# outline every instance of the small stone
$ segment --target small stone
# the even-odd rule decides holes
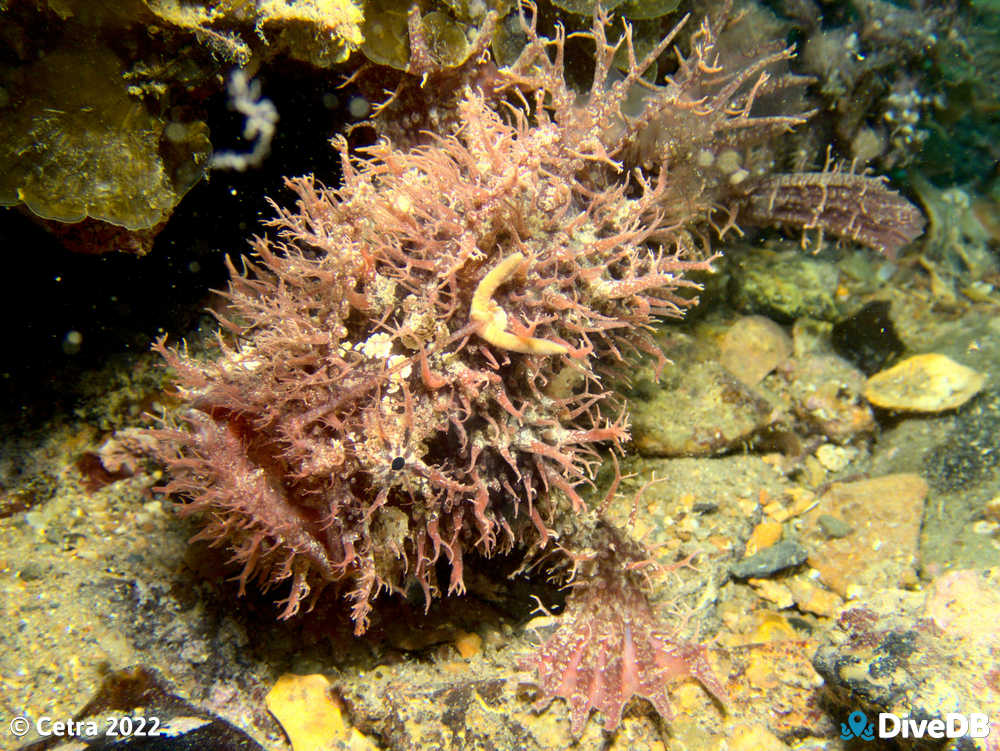
[[[735,578],[766,577],[779,571],[804,563],[808,555],[807,550],[796,541],[791,539],[785,539],[731,566],[730,571]]]
[[[318,749],[348,748],[354,751],[373,751],[377,747],[345,719],[342,707],[331,695],[329,681],[322,675],[303,675],[285,674],[280,677],[265,699],[267,708],[279,722],[287,735],[294,751],[314,751]]]
[[[774,604],[777,608],[782,609],[790,607],[794,604],[794,597],[790,589],[785,585],[779,582],[769,579],[750,578],[748,583],[760,597]]]
[[[752,532],[746,546],[746,555],[751,556],[771,546],[780,540],[782,536],[782,525],[776,521],[770,520],[765,520],[756,526]]]
[[[843,600],[836,594],[815,585],[807,579],[799,576],[790,580],[788,584],[795,601],[796,606],[802,611],[825,617],[833,617],[843,604]]]
[[[482,639],[478,634],[465,632],[459,632],[454,643],[455,647],[463,659],[470,659],[481,650],[482,643]]]
[[[809,510],[815,505],[815,495],[808,489],[792,487],[786,491],[784,501],[774,501],[766,504],[763,508],[764,513],[772,519],[778,522],[784,522]]]
[[[1000,522],[997,522],[985,520],[980,520],[973,523],[972,530],[974,534],[988,536],[992,536],[1000,530]]]
[[[791,355],[793,350],[791,337],[778,324],[763,316],[748,316],[740,319],[730,327],[720,342],[721,360],[723,367],[744,384],[753,387]]]
[[[837,539],[845,537],[851,533],[852,529],[848,523],[836,517],[829,514],[821,514],[817,519],[817,524],[824,535],[831,539]]]
[[[827,443],[819,447],[816,452],[816,457],[820,464],[827,470],[831,472],[839,472],[846,468],[857,455],[859,451],[855,448],[850,446],[839,446]]]
[[[759,622],[753,632],[751,643],[758,643],[770,641],[781,641],[791,639],[797,639],[799,635],[784,616],[778,613],[762,611],[758,611]],[[751,584],[759,582],[775,583],[771,580],[752,580]]]
[[[19,569],[19,578],[23,581],[34,581],[44,579],[48,571],[48,566],[37,560],[29,560]]]
[[[966,367],[941,354],[930,353],[911,357],[886,370],[877,373],[869,378],[864,389],[864,396],[873,405],[888,409],[919,412],[938,412],[956,408],[966,403],[981,390],[986,381],[986,375]]]

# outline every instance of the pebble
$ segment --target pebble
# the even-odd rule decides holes
[[[833,617],[843,604],[843,600],[836,594],[815,585],[803,577],[795,577],[789,580],[788,585],[799,610],[825,617]]]
[[[464,660],[470,659],[481,650],[482,643],[482,639],[477,633],[460,632],[454,643],[456,649]]]
[[[738,562],[730,567],[730,571],[734,577],[743,579],[752,577],[756,578],[765,577],[780,571],[804,563],[808,555],[806,549],[796,541],[792,539],[785,539]]]
[[[779,609],[785,609],[791,607],[795,601],[793,593],[789,587],[779,582],[769,579],[749,578],[748,583],[760,597],[772,603]]]
[[[837,539],[845,537],[851,533],[852,529],[848,523],[837,517],[827,514],[822,514],[817,517],[817,523],[820,529],[825,536],[831,539]]]
[[[792,354],[793,349],[791,337],[778,324],[763,316],[746,316],[735,322],[724,335],[720,343],[721,363],[730,373],[747,386],[755,386]]]
[[[772,546],[780,540],[782,536],[783,529],[781,524],[772,520],[765,520],[756,526],[752,532],[746,546],[746,555],[751,556],[762,550]]]
[[[19,578],[23,581],[34,581],[44,579],[48,572],[49,567],[36,560],[29,560],[23,565],[19,571]]]
[[[815,504],[815,495],[810,491],[804,488],[791,487],[785,492],[785,499],[770,502],[763,506],[764,513],[772,519],[778,522],[783,522],[809,511]]]
[[[265,699],[267,708],[279,722],[287,735],[294,751],[314,751],[318,749],[346,748],[373,751],[377,746],[351,726],[340,703],[333,698],[328,680],[322,674],[306,675],[285,674],[280,677]]]
[[[827,470],[831,472],[839,472],[846,468],[852,460],[856,458],[859,450],[851,446],[839,446],[828,443],[820,446],[816,451],[816,457],[820,464]]]

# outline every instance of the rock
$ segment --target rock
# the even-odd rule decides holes
[[[813,584],[806,576],[790,577],[787,582],[796,606],[801,611],[825,617],[832,617],[843,604],[843,599],[836,594]]]
[[[822,582],[843,597],[849,598],[860,589],[913,584],[916,580],[916,565],[923,504],[928,492],[927,482],[915,474],[897,474],[851,483],[835,483],[820,499],[816,507],[804,518],[803,539],[810,549],[809,563],[819,571]],[[839,537],[830,537],[820,519],[832,516],[850,526],[852,531]]]
[[[329,681],[322,675],[304,675],[284,674],[277,681],[266,697],[267,708],[280,723],[290,741],[293,751],[333,751],[337,749],[348,749],[352,751],[374,751],[378,747],[345,720],[342,706],[331,697]]]
[[[695,362],[686,368],[671,367],[666,370],[658,387],[648,400],[640,399],[632,403],[632,435],[636,447],[643,456],[703,456],[721,453],[741,444],[776,420],[776,408],[758,392],[747,387],[716,362]]]
[[[934,581],[925,593],[889,589],[842,609],[836,626],[818,650],[812,662],[843,709],[838,721],[846,721],[849,713],[864,710],[869,715],[884,712],[926,720],[943,719],[947,713],[984,713],[995,720],[1000,712],[1000,633],[995,626],[1000,620],[1000,569],[955,571]],[[967,737],[951,748],[997,750],[1000,746],[995,727],[989,738]]]
[[[821,531],[828,537],[832,539],[837,539],[845,537],[852,532],[852,527],[841,519],[826,513],[819,515],[816,520]]]
[[[731,302],[740,309],[750,313],[759,313],[782,323],[790,323],[801,316],[824,320],[835,320],[839,315],[835,299],[838,276],[837,268],[831,263],[795,251],[778,253],[763,251],[752,251],[741,255],[733,264],[730,288]]]
[[[938,412],[956,408],[966,403],[981,390],[986,381],[986,375],[966,367],[943,355],[931,353],[911,357],[886,370],[877,373],[869,378],[864,389],[865,398],[876,406],[888,409],[919,412]]]
[[[229,722],[177,696],[157,671],[139,665],[109,673],[104,677],[96,694],[73,718],[76,731],[50,734],[20,747],[20,751],[66,751],[83,748],[112,748],[118,751],[184,751],[188,749],[211,749],[215,751],[264,751],[263,746]],[[313,746],[314,751],[322,751],[322,747]],[[56,722],[66,718],[50,718]]]
[[[662,748],[658,726],[650,716],[653,710],[644,702],[635,702],[637,712],[628,711],[615,735],[619,742],[610,744],[600,722],[588,721],[578,743],[570,736],[568,712],[564,701],[553,701],[545,711],[536,711],[526,699],[532,695],[525,675],[487,661],[472,675],[463,660],[459,671],[449,669],[449,663],[427,663],[408,661],[392,665],[382,665],[364,673],[345,674],[336,687],[354,722],[361,731],[379,738],[381,748],[387,751],[408,751],[431,748],[446,751],[494,751],[498,749],[526,749],[549,750],[605,747],[612,751]],[[708,698],[700,698],[699,709],[707,709],[711,721],[718,725],[721,715],[713,709]]]
[[[765,520],[756,526],[753,530],[746,546],[746,555],[751,556],[762,550],[772,546],[780,540],[783,533],[783,529],[781,524],[773,520]]]
[[[736,321],[728,330],[720,342],[721,362],[727,371],[747,386],[755,386],[767,375],[792,354],[793,349],[791,337],[778,324],[763,316],[747,316]]]
[[[833,728],[826,714],[822,709],[822,680],[811,664],[810,657],[818,644],[815,640],[783,639],[730,650],[728,657],[731,662],[727,689],[730,699],[727,709],[728,720],[735,726],[745,723],[758,723],[786,742],[792,742],[805,736],[828,736],[833,734]]]
[[[856,448],[849,446],[838,446],[834,444],[824,444],[817,448],[815,454],[817,461],[821,464],[823,468],[831,472],[839,472],[845,469],[857,456],[859,452]]]
[[[760,578],[803,563],[808,558],[808,552],[796,540],[786,539],[778,542],[753,555],[738,562],[730,567],[730,571],[735,578]]]
[[[29,560],[22,565],[18,572],[19,578],[23,581],[35,581],[43,579],[50,571],[52,567],[38,560]]]
[[[875,426],[874,419],[870,406],[864,402],[862,396],[865,380],[864,374],[845,360],[833,354],[813,354],[789,360],[779,371],[788,384],[787,389],[796,414],[812,429],[839,443],[845,442],[859,433],[871,432]]]
[[[790,588],[781,582],[770,579],[750,578],[747,582],[760,597],[768,601],[780,609],[790,608],[795,602],[795,598]]]
[[[463,659],[470,659],[481,651],[482,643],[482,639],[478,634],[463,631],[459,633],[454,642],[454,646]]]

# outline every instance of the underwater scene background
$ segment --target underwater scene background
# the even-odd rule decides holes
[[[0,363],[0,749],[251,749],[808,749],[903,748],[1000,749],[1000,257],[1000,6],[987,0],[944,3],[806,0],[470,2],[0,0],[0,236],[7,264],[6,343]]]

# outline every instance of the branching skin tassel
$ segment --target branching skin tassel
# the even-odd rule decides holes
[[[497,287],[513,274],[525,259],[521,253],[516,253],[503,261],[483,278],[474,294],[470,308],[470,319],[481,326],[476,333],[495,347],[524,354],[553,355],[565,355],[570,351],[567,346],[559,343],[528,336],[520,336],[506,330],[507,316],[492,299]]]
[[[663,87],[641,82],[646,69],[669,47],[679,27],[642,61],[636,58],[629,27],[615,46],[606,41],[607,18],[599,10],[594,20],[595,76],[583,98],[564,80],[564,31],[547,41],[537,34],[534,16],[523,21],[528,43],[514,65],[490,75],[490,88],[463,87],[449,122],[461,124],[403,149],[384,139],[357,156],[338,138],[344,179],[338,188],[323,187],[311,176],[287,180],[298,199],[294,209],[279,208],[270,237],[258,239],[243,272],[232,271],[220,357],[206,362],[158,343],[156,348],[174,370],[185,407],[175,421],[154,432],[171,479],[160,491],[185,498],[183,510],[202,519],[201,537],[230,549],[245,583],[284,588],[284,619],[324,596],[345,598],[358,635],[369,627],[378,598],[419,586],[428,603],[443,592],[462,594],[467,552],[487,557],[517,549],[530,562],[543,553],[592,550],[594,564],[578,570],[561,627],[531,661],[544,696],[567,699],[577,735],[593,708],[613,728],[631,695],[643,696],[667,716],[669,679],[691,674],[715,697],[725,698],[700,646],[681,643],[659,624],[632,569],[646,554],[588,508],[581,493],[610,451],[621,453],[629,436],[626,405],[613,388],[636,356],[651,355],[666,363],[649,330],[656,317],[680,317],[695,301],[690,272],[711,270],[710,240],[745,220],[827,230],[890,251],[920,232],[919,212],[872,177],[769,176],[773,138],[806,121],[808,113],[758,114],[759,103],[804,81],[782,70],[793,51],[770,51],[730,71],[719,63],[716,23],[703,22]],[[611,79],[612,60],[624,44],[629,70]],[[413,71],[424,80],[435,73],[422,58]]]
[[[575,574],[562,625],[528,662],[527,666],[537,672],[542,697],[535,706],[543,709],[556,697],[564,698],[570,707],[571,733],[579,738],[592,709],[600,710],[604,717],[604,727],[611,731],[619,724],[624,706],[634,695],[647,699],[661,716],[670,721],[673,716],[668,691],[676,679],[695,678],[720,702],[725,704],[728,699],[725,689],[710,667],[705,646],[681,642],[660,624],[646,598],[636,574],[622,570],[622,559],[631,560],[643,555],[640,547],[606,524],[598,522],[590,532],[591,542],[599,546]]]

